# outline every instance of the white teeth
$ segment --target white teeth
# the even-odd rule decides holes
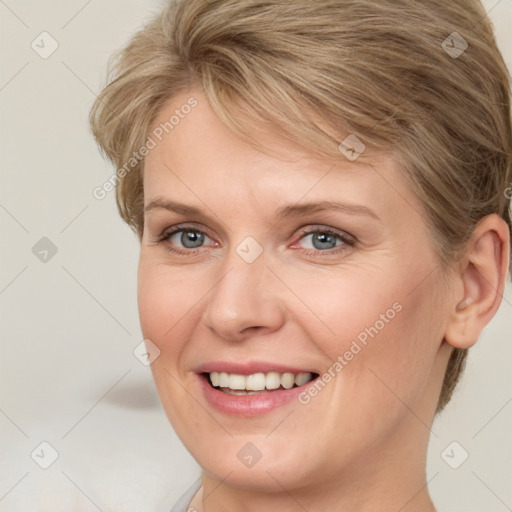
[[[312,379],[312,375],[309,373],[299,373],[299,374],[295,376],[295,383],[297,386],[301,386],[308,382],[308,381]]]
[[[284,373],[281,377],[281,384],[285,389],[289,389],[293,387],[295,382],[295,376],[291,373]]]
[[[229,384],[227,387],[234,390],[242,390],[246,389],[246,377],[242,375],[233,374],[229,374]]]
[[[289,389],[295,386],[301,386],[312,380],[313,374],[308,372],[296,374],[288,373],[281,374],[277,372],[261,373],[257,373],[249,375],[231,374],[223,372],[210,372],[210,381],[214,387],[227,388],[236,391],[263,391],[264,389],[273,390],[280,388]],[[236,393],[240,395],[245,393]]]
[[[219,381],[218,386],[221,387],[229,387],[229,376],[227,373],[223,372],[217,375],[219,375]],[[209,375],[211,375],[216,372],[211,372],[213,373]]]
[[[265,389],[266,378],[264,373],[258,373],[254,374],[246,376],[246,385],[245,389],[253,391],[259,391]],[[213,385],[213,380],[212,383]]]
[[[269,372],[266,376],[266,382],[265,387],[270,390],[279,388],[281,384],[281,381],[280,374],[276,372]]]
[[[220,376],[221,375],[217,372],[215,372],[210,374],[210,377],[212,385],[215,387],[219,386]]]

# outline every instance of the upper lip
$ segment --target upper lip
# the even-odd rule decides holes
[[[242,362],[219,361],[213,361],[199,365],[194,371],[199,374],[202,373],[223,372],[232,374],[247,375],[258,373],[267,373],[271,372],[300,374],[301,373],[318,373],[308,368],[301,368],[278,364],[274,362],[256,361],[241,363]]]

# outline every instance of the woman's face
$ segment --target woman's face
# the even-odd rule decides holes
[[[153,129],[175,116],[172,126],[146,157],[144,180],[145,221],[138,276],[138,299],[142,332],[161,352],[151,366],[163,407],[181,440],[209,476],[247,488],[282,490],[324,483],[342,476],[353,477],[392,460],[418,465],[423,457],[448,355],[443,339],[449,291],[435,255],[421,206],[401,179],[396,161],[382,157],[367,165],[341,157],[336,161],[320,161],[287,145],[290,158],[277,159],[253,149],[225,128],[213,113],[204,95],[197,89],[175,96],[160,112]],[[193,108],[183,108],[192,95],[198,102]],[[253,387],[252,392],[231,391],[227,388]],[[306,373],[318,378],[303,385]],[[218,387],[211,386],[208,372]]]

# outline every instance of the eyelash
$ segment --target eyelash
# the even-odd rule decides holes
[[[330,235],[341,241],[343,245],[330,249],[323,250],[305,249],[306,253],[313,256],[322,255],[333,255],[342,252],[348,248],[355,246],[356,242],[352,236],[345,235],[330,228],[324,227],[319,227],[301,231],[299,241],[309,235],[320,233]],[[201,234],[210,238],[207,233],[191,226],[177,226],[171,231],[165,232],[157,238],[157,243],[163,243],[168,241],[174,235],[181,232],[191,232]],[[166,249],[171,252],[183,255],[195,254],[202,247],[194,249],[177,249],[169,245]]]

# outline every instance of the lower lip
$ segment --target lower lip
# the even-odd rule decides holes
[[[272,391],[249,395],[232,395],[218,390],[211,385],[206,374],[196,375],[199,379],[201,388],[208,403],[217,410],[223,413],[245,417],[262,415],[280,407],[290,403],[314,381],[311,381],[304,385],[289,389]]]

